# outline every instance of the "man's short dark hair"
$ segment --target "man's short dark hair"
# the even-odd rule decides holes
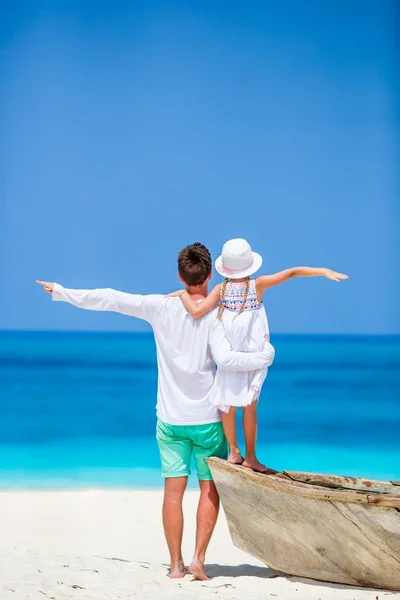
[[[181,277],[188,286],[194,286],[201,285],[206,281],[210,274],[212,267],[212,261],[210,252],[202,243],[196,243],[187,246],[180,251],[178,257],[178,270]]]

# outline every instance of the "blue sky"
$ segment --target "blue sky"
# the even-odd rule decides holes
[[[338,284],[324,280],[295,280],[268,292],[265,298],[272,333],[400,333],[399,292],[399,81],[396,72],[395,1],[317,0],[126,1],[7,1],[1,3],[0,36],[0,165],[0,329],[134,330],[144,327],[140,322],[117,315],[90,313],[51,302],[34,283],[36,278],[58,281],[68,287],[112,287],[138,293],[165,292],[177,288],[176,255],[181,247],[196,240],[207,244],[216,258],[224,241],[233,237],[245,237],[264,258],[263,274],[296,265],[327,266],[350,274],[349,282]]]

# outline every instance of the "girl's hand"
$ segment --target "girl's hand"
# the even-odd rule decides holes
[[[324,276],[329,279],[335,281],[339,282],[341,280],[347,280],[349,276],[329,269],[324,269]]]
[[[53,293],[54,283],[36,280],[36,283],[43,286],[44,287],[44,291],[51,294]]]
[[[186,289],[182,289],[168,294],[164,297],[179,297],[184,293],[186,292]]]

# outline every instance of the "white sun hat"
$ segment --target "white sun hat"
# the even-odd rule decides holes
[[[249,276],[256,272],[260,267],[262,263],[262,257],[257,253],[252,251],[250,244],[246,240],[238,238],[227,241],[223,247],[221,256],[218,257],[215,263],[216,271],[221,275],[230,279],[237,279]]]

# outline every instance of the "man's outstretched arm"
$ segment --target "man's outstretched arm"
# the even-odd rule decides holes
[[[242,352],[234,351],[226,338],[224,328],[222,322],[218,321],[210,332],[209,339],[209,343],[214,360],[219,369],[230,371],[251,371],[265,368],[270,366],[274,359],[275,351],[272,345],[268,342],[266,342],[262,351],[258,352]]]
[[[156,299],[162,299],[162,296],[145,296],[117,291],[109,288],[88,290],[82,289],[68,289],[56,283],[37,281],[37,283],[43,286],[45,291],[51,294],[53,301],[62,301],[67,302],[79,308],[98,311],[111,311],[151,321],[151,319],[157,304]]]

